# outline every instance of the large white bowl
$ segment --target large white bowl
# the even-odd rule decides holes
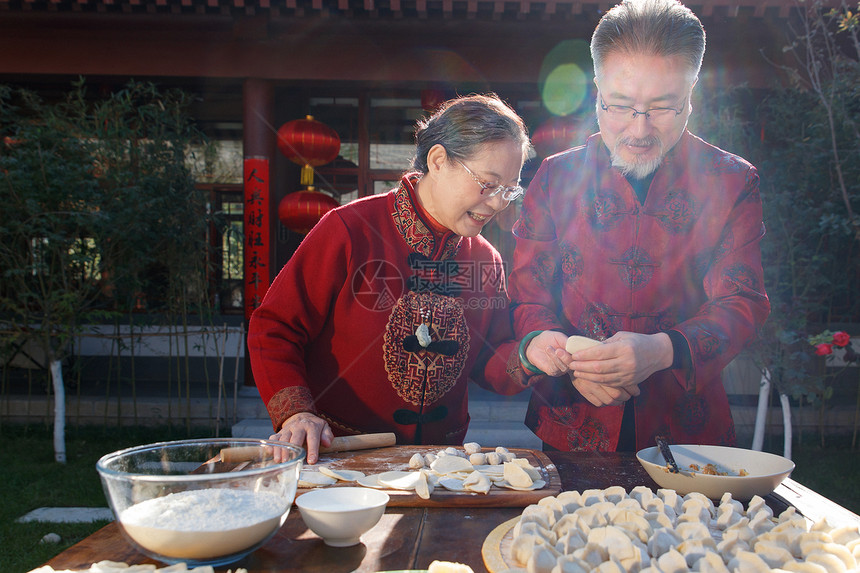
[[[658,447],[651,447],[638,451],[637,458],[654,481],[663,488],[673,489],[681,495],[696,491],[718,501],[726,491],[735,499],[745,501],[756,495],[764,496],[770,493],[793,471],[795,464],[789,459],[773,454],[751,450],[721,446],[695,445],[671,445],[670,449],[682,473],[673,473],[668,470],[667,465]],[[708,462],[733,475],[711,475],[688,471],[691,463],[703,468]],[[736,475],[745,469],[747,476]]]
[[[285,522],[295,496],[299,474],[305,454],[303,449],[289,444],[265,440],[233,438],[229,439],[204,439],[157,443],[122,450],[103,456],[97,463],[97,469],[108,501],[123,534],[141,552],[155,559],[168,563],[184,562],[190,567],[205,565],[219,566],[238,560],[267,542]],[[254,463],[235,472],[233,464],[208,464],[201,469],[201,464],[219,455],[222,449],[242,447]],[[287,461],[276,463],[273,458],[276,450],[279,458]]]
[[[389,500],[389,495],[382,491],[361,487],[339,487],[315,490],[305,493],[296,498],[296,504],[306,525],[315,533],[321,537],[328,546],[345,547],[355,545],[359,542],[361,535],[372,528],[380,519]]]

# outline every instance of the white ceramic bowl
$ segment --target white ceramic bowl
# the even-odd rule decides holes
[[[321,537],[328,546],[345,547],[357,544],[361,535],[372,528],[380,519],[389,500],[389,495],[382,491],[361,487],[338,487],[315,490],[305,493],[296,498],[295,502],[306,525],[315,533]]]
[[[275,534],[285,521],[295,497],[299,474],[305,454],[303,449],[289,444],[264,440],[235,438],[231,439],[204,439],[157,443],[122,450],[103,456],[96,464],[106,497],[123,534],[138,550],[152,558],[168,563],[184,562],[190,567],[205,565],[219,566],[238,560],[261,546]],[[232,472],[233,464],[207,464],[201,472],[200,465],[219,455],[223,448],[249,448],[244,451],[257,461],[242,469]],[[276,463],[272,458],[277,449],[286,461]]]
[[[719,500],[726,491],[730,493],[735,500],[746,501],[756,495],[764,496],[770,493],[793,471],[795,464],[789,459],[773,454],[751,450],[721,446],[693,445],[671,445],[670,449],[675,460],[682,471],[678,473],[669,472],[665,461],[658,447],[645,448],[637,453],[637,458],[654,481],[663,488],[672,489],[683,495],[694,491],[702,493],[712,499]],[[702,467],[709,463],[714,464],[717,468],[732,475],[711,475],[688,471],[692,463]],[[748,475],[742,476],[737,474],[744,469]]]

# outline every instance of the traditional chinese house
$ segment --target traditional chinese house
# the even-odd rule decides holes
[[[615,2],[563,0],[0,0],[0,83],[23,85],[47,95],[64,92],[81,75],[94,89],[113,89],[132,79],[186,89],[200,98],[192,113],[209,136],[220,143],[228,168],[199,184],[210,187],[214,203],[243,227],[247,237],[244,265],[221,269],[218,302],[221,311],[242,321],[301,239],[301,221],[290,231],[277,216],[283,197],[303,190],[301,167],[278,150],[276,132],[284,124],[310,116],[337,135],[336,157],[327,157],[334,144],[318,152],[314,186],[323,193],[285,209],[295,216],[300,210],[386,191],[409,164],[414,121],[441,100],[456,94],[493,91],[511,103],[528,122],[539,155],[523,176],[527,179],[540,157],[579,140],[594,127],[588,40],[599,17]],[[708,34],[708,48],[698,91],[714,90],[741,84],[764,89],[779,75],[772,61],[781,59],[786,28],[798,3],[794,0],[695,0],[688,4],[702,19]],[[486,231],[506,257],[512,251],[509,230],[515,216],[513,212]]]

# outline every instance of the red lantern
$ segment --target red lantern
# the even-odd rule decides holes
[[[277,142],[278,149],[290,160],[302,166],[301,179],[301,185],[313,185],[313,167],[323,165],[332,161],[337,157],[340,149],[340,139],[336,131],[320,122],[315,120],[310,115],[306,119],[294,120],[286,123],[279,128]]]
[[[299,233],[306,234],[322,217],[327,212],[339,206],[338,202],[327,194],[317,191],[311,186],[306,189],[288,194],[280,202],[278,206],[278,218],[284,226]]]

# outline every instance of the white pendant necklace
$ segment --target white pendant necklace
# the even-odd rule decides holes
[[[416,328],[415,334],[421,347],[427,348],[432,341],[428,325],[430,314],[430,310],[421,311],[419,308],[419,312],[423,322]]]

